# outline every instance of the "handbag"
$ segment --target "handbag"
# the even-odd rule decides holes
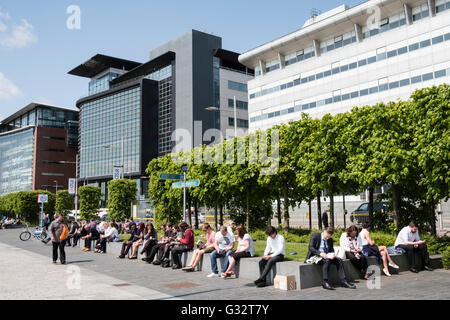
[[[336,257],[342,259],[342,260],[346,258],[345,250],[339,246],[336,246],[335,248],[334,246]]]

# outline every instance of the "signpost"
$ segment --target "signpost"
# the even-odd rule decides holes
[[[160,180],[181,180],[185,177],[184,176],[183,174],[170,174],[162,173],[164,174],[160,174]]]
[[[187,220],[186,217],[186,173],[188,169],[186,165],[185,164],[182,168],[183,174],[183,180],[184,184],[183,193],[183,214],[185,222]]]
[[[120,166],[114,166],[113,169],[113,180],[120,179],[121,179],[122,175],[122,170],[124,169]]]
[[[185,185],[188,188],[192,187],[196,187],[200,185],[200,180],[189,180],[185,182],[183,181],[172,183],[172,187],[173,189],[184,188]]]
[[[74,178],[69,178],[68,183],[68,191],[69,195],[73,195],[72,196],[76,195],[76,179]]]
[[[48,195],[46,194],[39,194],[38,197],[38,203],[42,204],[41,205],[40,223],[41,228],[43,225],[43,209],[44,203],[48,203]]]

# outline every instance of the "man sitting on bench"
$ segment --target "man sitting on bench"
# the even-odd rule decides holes
[[[283,236],[278,234],[276,228],[271,226],[266,229],[266,235],[268,235],[266,246],[263,257],[259,263],[260,273],[260,277],[254,282],[257,287],[262,287],[267,286],[266,279],[267,275],[275,264],[279,262],[283,261],[285,254],[285,240]]]
[[[347,282],[344,270],[343,261],[335,255],[334,251],[332,235],[333,235],[334,231],[333,227],[329,227],[321,233],[312,234],[310,239],[309,246],[309,250],[306,259],[307,260],[314,257],[321,260],[316,263],[323,265],[323,280],[322,284],[324,289],[332,290],[336,289],[330,285],[328,281],[328,274],[331,263],[336,266],[342,286],[347,288],[356,289],[356,286]]]

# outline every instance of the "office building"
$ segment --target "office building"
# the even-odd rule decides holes
[[[51,191],[67,189],[68,185],[68,179],[75,177],[75,165],[78,141],[78,111],[36,103],[30,104],[3,120],[0,124],[0,196],[8,193],[41,189]]]
[[[450,0],[409,0],[401,1],[393,0],[379,1],[371,0],[351,8],[344,5],[325,13],[310,18],[301,29],[260,46],[239,56],[239,61],[248,67],[255,69],[255,78],[248,82],[250,130],[270,128],[274,125],[300,119],[302,111],[318,119],[327,113],[334,114],[348,111],[355,106],[373,105],[379,102],[395,101],[400,98],[406,100],[416,89],[450,82]]]
[[[103,195],[103,206],[107,204],[107,182],[112,179],[113,166],[124,166],[124,177],[136,180],[141,199],[147,197],[148,183],[145,171],[149,162],[153,159],[171,153],[175,146],[174,133],[184,129],[190,135],[186,138],[189,148],[210,142],[203,139],[205,132],[211,128],[221,129],[234,128],[234,124],[228,118],[234,115],[233,110],[229,105],[229,99],[237,98],[238,102],[237,114],[238,124],[243,127],[248,126],[247,97],[246,81],[253,76],[253,71],[240,64],[237,59],[239,54],[221,49],[222,44],[221,37],[191,30],[151,51],[149,61],[142,63],[98,54],[69,72],[68,74],[89,78],[89,95],[75,102],[80,111],[80,137],[79,141],[80,163],[79,182],[101,187]]]

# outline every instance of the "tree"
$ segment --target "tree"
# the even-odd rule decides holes
[[[68,190],[62,190],[58,192],[56,196],[55,211],[62,214],[63,216],[67,216],[73,208],[73,203],[74,199],[70,194],[69,196]]]
[[[100,207],[100,200],[102,195],[101,188],[88,185],[80,187],[78,190],[80,201],[80,215],[83,220],[89,220],[92,218],[97,218]]]
[[[124,179],[117,179],[115,180],[109,180],[108,185],[109,197],[107,207],[108,205],[108,218],[118,221],[122,221],[130,217],[130,210],[132,201],[136,201],[137,188],[136,181],[132,180]]]

